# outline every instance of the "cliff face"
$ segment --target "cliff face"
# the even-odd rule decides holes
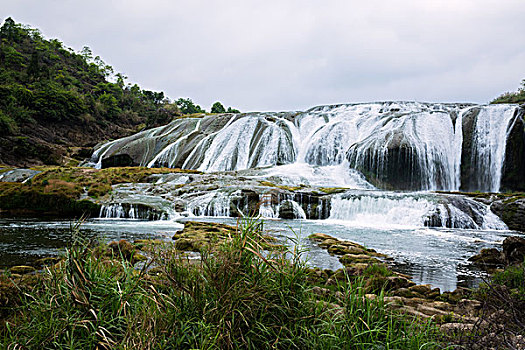
[[[522,105],[518,111],[515,119],[509,130],[507,140],[504,165],[502,170],[501,191],[525,191],[525,125],[524,121],[525,115],[525,105]]]

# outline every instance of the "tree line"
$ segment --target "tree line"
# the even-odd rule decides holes
[[[53,123],[96,123],[102,125],[113,123],[143,124],[147,127],[164,124],[177,116],[196,113],[205,113],[205,110],[188,98],[182,98],[172,101],[161,92],[142,89],[136,84],[126,83],[127,77],[120,73],[116,73],[113,67],[107,64],[98,56],[94,56],[90,48],[85,46],[79,53],[66,47],[57,39],[45,40],[39,30],[17,23],[11,18],[7,18],[0,29],[0,134],[5,135],[17,135],[21,128],[32,124]],[[219,101],[211,107],[211,113],[238,113],[239,111],[232,108],[225,109]]]

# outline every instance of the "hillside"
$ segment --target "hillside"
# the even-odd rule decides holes
[[[57,39],[46,40],[38,30],[19,24],[8,17],[0,29],[0,164],[23,166],[43,164],[66,164],[74,159],[83,159],[90,151],[91,147],[101,141],[126,136],[146,127],[152,127],[167,123],[175,116],[180,114],[178,107],[165,98],[163,93],[144,90],[138,86],[125,83],[125,77],[103,62],[98,56],[93,57],[90,49],[86,47],[79,53],[67,48]]]

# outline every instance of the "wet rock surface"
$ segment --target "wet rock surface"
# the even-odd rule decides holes
[[[525,238],[517,236],[506,237],[502,245],[502,251],[495,248],[487,249],[482,249],[479,254],[473,256],[468,260],[480,267],[490,271],[496,268],[501,268],[505,266],[521,264],[525,258]]]
[[[450,324],[442,329],[445,331],[458,329],[457,324],[462,324],[460,328],[471,329],[478,320],[481,302],[471,299],[471,290],[464,288],[459,288],[454,291],[441,293],[439,288],[434,288],[430,285],[418,285],[412,281],[410,277],[391,270],[387,263],[391,258],[353,242],[341,240],[326,234],[317,233],[308,237],[321,247],[326,249],[333,255],[340,256],[340,260],[346,267],[336,271],[312,269],[310,277],[317,284],[324,284],[328,287],[335,284],[338,280],[343,281],[349,279],[364,278],[365,297],[371,300],[377,299],[379,291],[383,290],[388,294],[384,299],[386,308],[423,320],[432,319],[443,325]],[[321,287],[315,290],[318,295],[327,295],[330,289]]]
[[[509,199],[497,200],[493,202],[491,206],[491,210],[503,220],[507,225],[510,229],[520,231],[525,231],[525,198],[520,198],[514,199]]]
[[[7,172],[0,173],[0,182],[23,182],[28,181],[36,175],[42,172],[40,171],[30,169],[26,169],[20,168],[21,169],[16,169],[5,171]]]

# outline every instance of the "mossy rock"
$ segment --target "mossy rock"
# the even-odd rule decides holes
[[[326,194],[337,194],[342,193],[348,190],[347,188],[343,188],[337,187],[331,188],[323,187],[318,189]]]
[[[362,254],[345,254],[339,258],[339,260],[343,265],[347,265],[351,264],[360,263],[372,264],[381,263],[379,260],[368,255]]]
[[[187,238],[180,238],[175,241],[175,247],[177,250],[186,251],[198,251],[194,245],[195,241],[191,239]]]
[[[321,233],[314,233],[310,235],[307,237],[311,240],[321,242],[319,241],[323,241],[327,239],[335,239],[335,238],[327,234]]]
[[[329,238],[321,241],[317,238],[313,240],[315,240],[321,242],[317,245],[322,248],[327,248],[333,245],[335,245],[339,243],[339,240],[333,238]]]
[[[424,296],[428,295],[432,290],[431,286],[427,284],[423,285],[417,285],[409,287],[409,290]]]
[[[393,295],[405,298],[421,298],[422,296],[422,295],[409,289],[410,288],[399,288],[393,292]]]

